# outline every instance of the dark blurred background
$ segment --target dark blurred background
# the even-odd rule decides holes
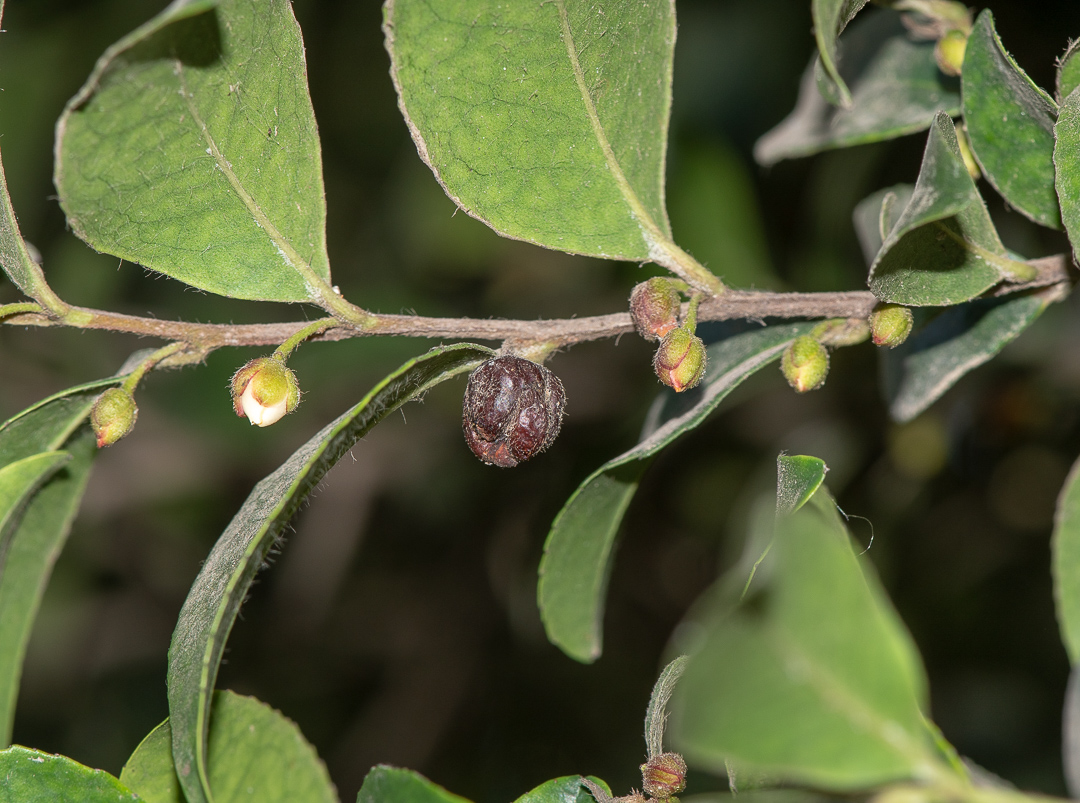
[[[389,418],[343,459],[295,521],[295,532],[255,588],[232,635],[218,685],[260,697],[296,721],[325,759],[344,800],[352,800],[368,768],[377,761],[409,766],[478,803],[503,803],[556,775],[592,772],[622,792],[639,783],[644,708],[671,632],[694,599],[739,552],[748,507],[773,486],[778,451],[822,456],[841,507],[872,522],[874,560],[924,656],[931,681],[934,717],[961,753],[1025,788],[1061,794],[1059,715],[1068,667],[1053,612],[1048,543],[1056,493],[1080,447],[1080,320],[1073,300],[1056,306],[994,362],[967,377],[928,412],[903,427],[889,422],[878,388],[876,356],[871,345],[838,351],[825,389],[801,398],[790,391],[776,370],[766,370],[737,391],[709,422],[654,462],[628,515],[608,595],[604,657],[592,667],[576,664],[545,641],[535,602],[536,570],[547,528],[569,493],[598,465],[632,445],[657,386],[647,344],[635,337],[580,346],[551,360],[570,397],[564,432],[550,452],[510,472],[483,466],[467,451],[460,434],[460,377]],[[173,623],[201,561],[255,482],[401,362],[435,343],[397,338],[305,345],[292,360],[307,396],[296,414],[267,431],[251,427],[232,413],[226,388],[231,373],[257,350],[220,351],[200,367],[152,376],[139,391],[140,419],[134,434],[99,457],[80,519],[57,566],[30,646],[14,740],[115,772],[144,735],[166,716],[165,660]],[[748,155],[755,139],[788,114],[813,45],[808,0],[680,0],[668,200],[676,239],[734,286],[806,290],[861,289],[866,274],[850,221],[854,204],[879,187],[916,178],[923,135],[758,169]],[[297,0],[323,148],[334,280],[351,300],[375,311],[533,318],[615,312],[652,268],[572,257],[500,238],[453,207],[419,159],[397,109],[374,0]],[[23,232],[41,250],[50,283],[69,302],[159,317],[222,322],[299,319],[303,310],[219,299],[89,250],[67,231],[51,182],[52,125],[106,46],[162,9],[165,0],[8,0],[0,46],[0,146]],[[142,341],[108,333],[0,327],[0,418],[66,386],[111,374]],[[1040,85],[1053,89],[1054,60],[1080,31],[1080,4],[991,2],[1005,46]],[[1012,213],[983,185],[1007,246],[1030,257],[1063,251],[1064,240]],[[689,793],[725,787],[726,781],[692,772]],[[869,543],[872,525],[853,520],[855,537]],[[0,302],[17,300],[11,284],[1,283]]]

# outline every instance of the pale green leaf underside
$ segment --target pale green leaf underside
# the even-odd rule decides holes
[[[1058,110],[1054,100],[1030,80],[1004,49],[995,30],[992,13],[987,9],[979,15],[967,44],[962,75],[964,117],[971,148],[987,179],[1010,205],[1034,221],[1048,227],[1061,228],[1061,218],[1054,186],[1054,125]]]
[[[709,346],[706,379],[698,388],[678,394],[666,392],[654,406],[642,440],[632,449],[600,467],[580,485],[557,516],[546,541],[539,572],[538,601],[548,639],[575,660],[588,663],[596,660],[602,652],[602,625],[605,596],[618,529],[641,476],[653,456],[684,433],[698,426],[739,383],[752,373],[776,360],[791,339],[810,330],[814,324],[805,323],[776,326],[731,337]]]
[[[869,282],[870,289],[884,301],[914,306],[947,306],[974,298],[1002,280],[1002,273],[996,261],[1008,262],[1008,257],[982,200],[962,160],[952,119],[940,112],[931,127],[919,176],[911,200],[887,236],[871,268]]]
[[[1080,663],[1080,460],[1074,465],[1059,495],[1052,541],[1053,555],[1052,565],[1057,615],[1062,636],[1070,661],[1074,666]]]
[[[780,454],[777,459],[777,515],[789,515],[797,511],[814,495],[821,485],[828,469],[824,461],[819,458],[801,455],[788,455]]]
[[[954,115],[959,112],[960,102],[957,81],[944,76],[938,68],[933,55],[933,42],[912,42],[895,14],[880,11],[853,25],[845,37],[847,50],[843,71],[851,88],[851,108],[839,109],[829,104],[819,91],[812,62],[804,74],[796,107],[789,116],[755,143],[754,156],[759,163],[768,166],[784,159],[808,156],[822,151],[889,139],[925,130],[940,110]]]
[[[1056,190],[1061,203],[1061,213],[1063,222],[1073,247],[1074,254],[1080,253],[1080,89],[1074,89],[1061,105],[1055,127],[1056,141],[1054,153],[1054,161],[1056,168]],[[1080,58],[1074,57],[1073,61],[1080,61]]]
[[[112,776],[101,770],[94,770],[63,756],[49,754],[19,746],[14,746],[0,752],[0,790],[4,795],[3,800],[15,802],[46,801],[50,803],[134,803],[140,799]]]
[[[323,429],[297,451],[281,467],[258,483],[211,551],[182,608],[169,651],[168,688],[174,757],[179,780],[190,803],[204,803],[208,800],[207,737],[211,696],[225,643],[246,594],[269,549],[278,541],[298,507],[331,467],[380,420],[436,384],[471,369],[494,353],[489,349],[468,343],[436,348],[408,362],[379,383],[358,404]]]
[[[947,309],[898,348],[884,353],[886,392],[890,414],[897,421],[909,421],[929,407],[963,376],[991,359],[1035,321],[1052,299],[1044,293],[1030,293],[994,299],[979,300]]]
[[[219,691],[214,694],[209,736],[208,768],[215,803],[248,803],[256,800],[262,803],[337,803],[338,799],[325,767],[313,748],[305,739],[296,724],[271,707],[251,697],[242,696],[229,691]],[[152,731],[143,741],[125,764],[119,780],[147,803],[185,803],[172,760],[170,727],[167,720]]]
[[[285,301],[310,301],[312,281],[330,282],[325,243],[325,207],[319,139],[306,83],[306,68],[300,32],[287,0],[222,0],[174,5],[106,51],[84,88],[68,105],[58,124],[56,180],[61,202],[75,232],[97,250],[116,255],[208,291],[236,298]]]
[[[823,487],[795,514],[778,519],[771,555],[773,563],[766,586],[758,586],[754,607],[733,612],[727,599],[696,613],[704,638],[675,694],[676,707],[671,730],[674,745],[694,764],[723,773],[726,760],[753,774],[766,774],[775,782],[793,782],[839,790],[872,787],[886,781],[923,776],[936,760],[920,712],[926,696],[925,679],[915,647],[870,569],[856,555],[830,496]]]
[[[576,0],[507,3],[501,0],[448,0],[435,4],[421,0],[387,0],[384,29],[400,104],[421,156],[459,207],[504,235],[563,251],[626,260],[646,260],[656,236],[671,237],[664,202],[664,177],[675,29],[673,0],[597,4]]]
[[[885,238],[895,225],[899,217],[906,208],[914,191],[914,186],[909,184],[898,184],[878,191],[859,202],[853,213],[853,222],[863,254],[868,266],[872,265],[880,250]]]
[[[813,0],[811,8],[820,62],[818,82],[824,95],[831,103],[846,108],[852,105],[851,93],[838,68],[838,37],[857,12],[866,4],[867,0]]]

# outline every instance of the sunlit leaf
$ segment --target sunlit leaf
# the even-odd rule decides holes
[[[325,207],[319,139],[307,87],[303,42],[288,0],[189,0],[175,4],[107,50],[82,90],[69,102],[58,124],[56,178],[61,204],[75,233],[99,251],[108,252],[208,291],[237,298],[289,301],[312,300],[314,284],[330,282],[325,243]]]
[[[228,691],[214,693],[210,723],[208,767],[215,803],[239,803],[257,800],[261,803],[337,803],[338,799],[324,765],[294,722],[260,701]],[[125,764],[119,780],[147,803],[185,803],[172,760],[172,736],[167,720],[152,731],[143,741]]]
[[[581,484],[557,516],[548,535],[540,568],[538,599],[548,639],[573,658],[586,663],[596,660],[602,652],[602,625],[605,596],[618,529],[641,476],[653,456],[684,433],[698,426],[738,384],[750,375],[779,358],[784,348],[797,336],[809,332],[813,323],[779,325],[738,335],[708,346],[708,367],[705,380],[699,387],[682,393],[666,392],[655,406],[641,441],[632,449],[600,467]]]
[[[64,756],[54,755],[18,746],[14,746],[0,752],[0,792],[4,793],[1,799],[15,803],[45,801],[49,803],[134,803],[140,799],[115,778],[102,770],[93,770]]]
[[[946,309],[897,348],[883,351],[885,390],[891,416],[898,421],[909,421],[926,409],[967,373],[991,359],[1032,324],[1049,304],[1062,296],[1059,287],[1044,290],[970,302]]]
[[[853,25],[844,38],[844,55],[841,72],[851,89],[851,106],[838,109],[822,96],[815,78],[815,60],[804,73],[796,106],[789,116],[755,143],[754,155],[759,164],[770,165],[783,159],[803,157],[826,150],[885,140],[925,130],[939,111],[957,115],[960,108],[959,82],[941,73],[934,58],[932,42],[912,41],[895,13],[877,12]]]
[[[987,8],[979,16],[967,43],[962,72],[963,113],[971,148],[987,179],[1011,206],[1036,222],[1049,227],[1060,228],[1061,219],[1054,187],[1054,127],[1058,105],[1024,73],[1005,50],[994,28],[993,14]]]
[[[838,55],[838,37],[857,12],[866,4],[867,0],[812,0],[811,8],[821,67],[819,74],[818,83],[825,98],[834,104],[846,108],[852,105],[851,94],[837,67]]]
[[[952,121],[945,113],[939,113],[931,127],[918,180],[910,201],[886,238],[871,268],[869,279],[870,289],[883,301],[915,306],[944,306],[959,303],[978,296],[1005,278],[1031,278],[1035,272],[1030,267],[1012,260],[1001,243],[985,205],[963,163]]]
[[[657,237],[671,237],[664,205],[664,177],[675,31],[674,3],[664,0],[597,5],[579,0],[511,4],[500,0],[391,0],[385,4],[385,33],[400,104],[420,153],[457,205],[504,235],[564,251],[617,259],[646,260]]]
[[[1057,122],[1055,126],[1056,143],[1054,150],[1054,163],[1056,167],[1056,190],[1061,203],[1061,216],[1073,248],[1074,254],[1080,253],[1080,89],[1074,89],[1061,105]]]
[[[823,487],[797,513],[777,519],[768,578],[743,606],[733,612],[727,601],[706,604],[692,616],[701,644],[675,693],[671,735],[674,746],[694,765],[724,774],[725,762],[774,779],[839,790],[871,787],[888,781],[920,777],[939,763],[921,712],[926,696],[925,679],[915,647],[868,565],[861,561],[827,491]]]
[[[211,699],[225,643],[243,601],[268,552],[282,536],[294,512],[331,467],[380,420],[436,384],[471,369],[494,353],[489,349],[467,343],[437,348],[408,362],[380,382],[359,403],[322,430],[295,452],[281,467],[258,483],[214,546],[182,607],[169,651],[168,687],[174,758],[178,776],[189,803],[206,803],[212,796],[206,761]]]

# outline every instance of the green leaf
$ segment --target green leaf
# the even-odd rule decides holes
[[[837,67],[838,53],[838,37],[857,12],[866,4],[867,0],[813,0],[811,7],[815,36],[817,43],[821,68],[817,82],[824,97],[834,104],[849,109],[852,105],[852,96]]]
[[[120,378],[110,378],[68,389],[32,406],[0,426],[0,466],[8,466],[44,452],[53,452],[63,447],[72,459],[30,499],[16,528],[0,535],[0,744],[5,745],[9,742],[24,657],[34,621],[53,566],[66,540],[83,494],[96,451],[94,435],[88,426],[78,429],[88,416],[94,400],[101,390],[118,382]]]
[[[357,803],[469,803],[466,799],[453,794],[411,770],[392,767],[378,764],[369,771],[358,794]]]
[[[733,612],[726,600],[698,611],[693,618],[702,635],[702,647],[695,653],[675,694],[672,740],[691,763],[722,774],[726,760],[752,774],[767,774],[776,782],[790,782],[838,790],[866,789],[889,781],[919,778],[942,770],[920,710],[926,699],[926,683],[916,649],[868,565],[861,561],[827,491],[823,487],[797,513],[777,519],[770,575],[746,604]]]
[[[961,157],[952,120],[945,113],[939,113],[931,127],[919,176],[911,200],[886,238],[870,270],[869,283],[871,290],[884,301],[914,306],[947,306],[965,301],[981,294],[1005,278],[1034,278],[1034,270],[1025,264],[1012,260],[1001,243],[987,210]]]
[[[49,754],[19,746],[14,746],[0,752],[0,777],[5,801],[19,802],[44,801],[51,803],[131,803],[140,799],[121,784],[117,779],[101,770],[93,770],[63,756]]]
[[[873,264],[884,242],[907,206],[914,192],[914,186],[909,184],[899,184],[878,191],[866,198],[857,205],[853,213],[853,221],[862,251],[868,266]]]
[[[107,50],[80,92],[68,104],[57,126],[56,182],[63,208],[75,233],[96,249],[116,255],[208,291],[236,298],[283,301],[310,301],[326,294],[330,277],[325,241],[325,207],[319,139],[306,83],[306,68],[300,31],[288,1],[188,0],[173,5]]]
[[[647,755],[649,760],[664,753],[663,740],[668,715],[667,707],[674,689],[687,665],[688,657],[684,655],[675,658],[667,664],[655,683],[651,695],[645,719],[645,739],[647,746]]]
[[[1060,105],[1080,84],[1080,38],[1071,43],[1066,52],[1059,61],[1056,77],[1057,101]]]
[[[962,72],[963,113],[971,148],[986,178],[1010,205],[1035,222],[1053,228],[1061,228],[1061,217],[1054,189],[1054,125],[1058,110],[1055,101],[1028,77],[1005,50],[995,30],[992,12],[988,8],[979,15],[967,43]]]
[[[883,351],[885,392],[891,416],[898,421],[909,421],[925,410],[964,375],[991,359],[1032,324],[1049,304],[1061,297],[1060,288],[1049,288],[1041,291],[973,301],[946,309],[896,349]]]
[[[777,459],[777,474],[778,478],[776,508],[778,516],[786,516],[798,511],[816,492],[823,482],[828,469],[824,461],[819,458],[801,455],[791,456],[780,454]]]
[[[214,694],[210,724],[208,766],[215,803],[237,803],[255,800],[267,803],[337,803],[338,799],[325,767],[313,748],[305,739],[296,724],[274,709],[252,697],[241,696],[230,691],[219,691]],[[125,764],[120,780],[148,803],[185,803],[173,765],[171,728],[167,721],[150,732]]]
[[[959,82],[942,74],[934,60],[934,43],[912,41],[895,13],[877,11],[854,25],[845,37],[845,53],[842,72],[851,87],[851,106],[839,109],[828,103],[819,90],[815,77],[815,61],[804,72],[796,106],[789,116],[756,143],[754,157],[760,164],[768,166],[784,159],[807,156],[826,150],[891,139],[927,129],[940,110],[954,116],[960,109]]]
[[[435,348],[410,361],[376,385],[357,405],[329,424],[293,454],[281,467],[258,483],[211,551],[181,610],[169,652],[168,689],[173,738],[173,754],[180,782],[190,803],[203,803],[212,799],[206,762],[211,697],[225,643],[242,603],[267,553],[281,538],[293,514],[326,473],[362,437],[383,418],[438,383],[473,368],[495,352],[469,343]]]
[[[1073,248],[1074,255],[1080,253],[1080,90],[1073,90],[1062,104],[1055,128],[1056,142],[1054,150],[1054,163],[1056,167],[1056,193],[1061,200],[1061,216]]]
[[[546,782],[518,798],[514,803],[595,803],[594,799],[582,782],[581,776],[564,776]],[[596,778],[590,776],[590,780],[609,791],[604,783]]]
[[[1052,539],[1053,560],[1052,565],[1057,615],[1064,643],[1071,662],[1075,666],[1080,664],[1080,459],[1074,465],[1059,495]]]
[[[784,348],[797,336],[809,332],[815,324],[799,323],[771,327],[738,335],[709,346],[706,379],[698,388],[678,394],[669,391],[662,394],[650,415],[641,441],[632,449],[601,466],[580,485],[555,518],[545,544],[538,586],[538,600],[548,639],[575,660],[590,664],[602,653],[602,625],[604,601],[618,529],[641,476],[653,456],[684,433],[698,426],[738,384],[754,372],[779,358]]]
[[[582,0],[512,3],[497,0],[449,0],[435,4],[421,0],[390,0],[386,3],[384,30],[401,107],[421,155],[456,204],[503,235],[567,252],[634,261],[651,259],[657,241],[671,238],[664,202],[664,178],[675,32],[674,4],[668,0],[606,4],[603,9]]]

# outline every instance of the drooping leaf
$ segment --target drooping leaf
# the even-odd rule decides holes
[[[288,0],[189,0],[175,4],[106,50],[84,87],[68,104],[57,126],[56,182],[61,202],[75,233],[99,251],[111,253],[210,292],[246,300],[307,301],[318,295],[313,287],[328,284],[330,275],[325,243],[325,207],[319,139],[307,87],[303,42]]]
[[[241,605],[266,554],[282,535],[295,511],[331,467],[380,420],[436,384],[471,369],[494,353],[489,349],[468,343],[436,348],[408,362],[380,382],[358,404],[320,431],[274,472],[259,482],[211,551],[182,608],[169,651],[168,688],[174,759],[179,780],[190,803],[203,803],[212,798],[206,762],[211,698],[224,646]]]
[[[967,43],[962,74],[963,113],[971,148],[987,179],[1010,205],[1035,222],[1054,228],[1061,228],[1061,217],[1054,188],[1054,125],[1058,110],[1055,101],[1026,75],[1005,50],[995,30],[992,12],[987,8],[979,15]]]
[[[884,242],[907,206],[914,192],[914,186],[909,184],[899,184],[878,191],[864,199],[856,207],[853,213],[853,221],[861,249],[868,266],[873,264]]]
[[[214,694],[210,721],[208,767],[215,803],[238,803],[257,800],[263,803],[337,803],[338,798],[322,761],[294,723],[279,712],[258,700],[228,691],[219,691]],[[172,760],[172,739],[170,726],[167,720],[153,730],[138,747],[125,764],[119,780],[147,803],[185,803]]]
[[[1059,495],[1052,539],[1053,560],[1052,565],[1057,616],[1064,643],[1071,662],[1075,666],[1080,664],[1080,459],[1074,465]]]
[[[811,7],[815,34],[820,62],[817,82],[824,97],[831,103],[846,108],[852,107],[852,95],[837,66],[838,56],[838,37],[853,17],[866,4],[867,0],[813,0]]]
[[[110,378],[68,389],[32,406],[0,426],[0,466],[7,466],[35,455],[64,448],[72,459],[30,499],[16,527],[0,536],[0,744],[6,746],[9,742],[23,662],[33,623],[52,569],[70,530],[82,497],[96,451],[94,435],[88,426],[78,430],[88,416],[94,400],[103,389],[117,383],[120,378]]]
[[[933,42],[912,42],[896,13],[879,10],[854,24],[844,38],[844,55],[841,72],[851,89],[851,106],[838,109],[822,96],[815,78],[815,59],[804,73],[796,106],[789,116],[755,143],[754,156],[760,164],[768,166],[785,159],[807,156],[826,150],[891,139],[924,130],[929,127],[938,111],[954,115],[960,111],[959,81],[943,74],[936,65]]]
[[[358,794],[357,803],[386,803],[390,801],[397,803],[470,803],[466,799],[451,793],[411,770],[382,765],[377,765],[369,771]]]
[[[1061,298],[1061,288],[1054,287],[1034,292],[1020,293],[999,298],[977,300],[946,309],[896,349],[883,350],[885,391],[891,417],[898,421],[909,421],[926,409],[967,373],[991,359],[1032,324],[1049,304]]]
[[[1062,103],[1080,84],[1080,38],[1071,43],[1066,52],[1060,59],[1056,76],[1057,102]]]
[[[508,3],[497,0],[452,0],[434,5],[424,0],[388,0],[384,28],[398,99],[420,154],[456,204],[503,235],[564,251],[614,259],[646,260],[658,237],[671,237],[664,204],[664,177],[675,32],[674,4],[669,0],[598,6],[579,0],[558,0],[546,3]]]
[[[548,536],[540,566],[538,600],[548,639],[575,660],[590,663],[599,657],[602,650],[602,625],[604,600],[618,529],[641,476],[653,456],[684,433],[698,426],[743,379],[780,357],[784,348],[797,336],[809,332],[813,324],[799,323],[775,326],[738,335],[708,346],[708,367],[705,380],[699,387],[682,393],[666,392],[655,407],[641,441],[632,449],[601,466],[581,484],[556,517]]]
[[[93,770],[66,757],[42,752],[14,745],[0,752],[0,799],[14,803],[41,801],[52,803],[134,803],[140,799],[115,778],[102,770]]]
[[[701,649],[695,653],[675,694],[671,733],[674,745],[694,764],[723,774],[726,760],[752,774],[767,774],[776,782],[791,782],[838,790],[857,789],[920,776],[928,770],[942,768],[920,712],[926,697],[925,679],[916,649],[868,565],[861,561],[827,491],[823,487],[797,513],[777,519],[769,576],[749,604],[733,611],[727,601],[698,610],[691,618],[702,631]]]
[[[1080,253],[1080,89],[1074,89],[1062,103],[1055,129],[1056,142],[1054,150],[1054,162],[1056,169],[1056,190],[1061,203],[1061,217],[1073,247],[1073,254]]]
[[[886,238],[871,268],[869,282],[871,290],[882,300],[912,306],[947,306],[965,301],[981,294],[1005,278],[1031,278],[1035,271],[1025,264],[1012,260],[1001,243],[985,205],[963,163],[952,121],[945,113],[939,113],[931,127],[920,173],[910,201]]]
[[[800,509],[816,492],[820,487],[828,470],[824,461],[819,458],[801,455],[790,456],[782,454],[777,457],[777,492],[776,509],[778,517],[789,515]]]

